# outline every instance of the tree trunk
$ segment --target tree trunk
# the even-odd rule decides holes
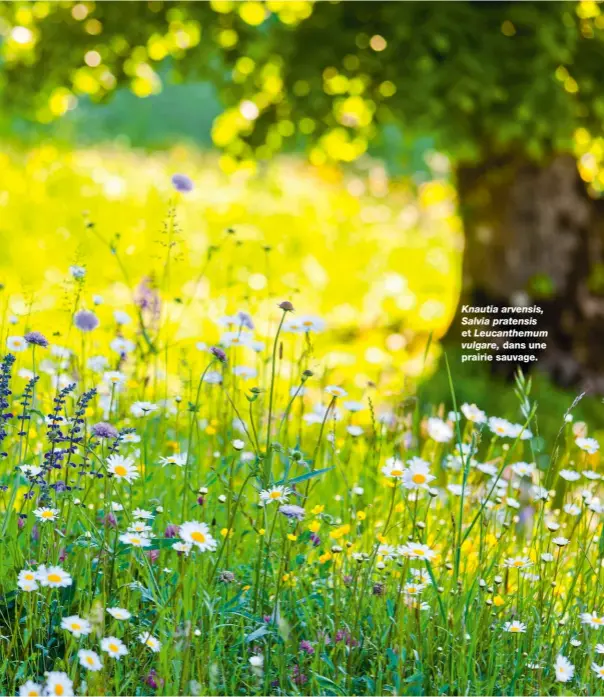
[[[548,347],[539,361],[559,384],[604,392],[604,202],[590,198],[572,157],[560,154],[542,166],[509,156],[491,159],[477,166],[461,166],[457,172],[460,203],[466,234],[466,248],[464,264],[464,296],[474,304],[518,305],[536,303],[545,311],[538,328],[549,331]]]

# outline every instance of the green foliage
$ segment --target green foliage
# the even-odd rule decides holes
[[[266,158],[289,143],[308,147],[315,161],[356,159],[393,124],[415,135],[430,133],[436,137],[436,145],[460,160],[512,148],[536,158],[554,150],[568,150],[573,131],[580,126],[599,127],[604,115],[604,100],[601,96],[602,16],[596,3],[371,2],[311,3],[154,2],[42,3],[0,5],[1,58],[0,97],[3,108],[47,121],[68,111],[82,95],[96,101],[106,100],[122,85],[142,97],[158,92],[165,71],[173,81],[208,80],[217,86],[226,111],[214,124],[213,141],[236,158]]]

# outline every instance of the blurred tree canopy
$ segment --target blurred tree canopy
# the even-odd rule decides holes
[[[604,33],[604,16],[595,2],[403,2],[235,2],[220,0],[209,2],[44,2],[0,4],[1,57],[0,90],[2,107],[46,121],[64,114],[83,96],[101,102],[125,84],[140,98],[160,91],[163,77],[177,81],[209,80],[218,85],[225,112],[214,122],[214,142],[236,158],[263,158],[281,149],[288,140],[305,143],[315,163],[330,159],[349,161],[362,155],[385,124],[400,124],[417,134],[432,134],[437,146],[457,161],[475,159],[512,148],[533,158],[571,149],[576,128],[599,129],[604,118],[603,78],[600,63]]]
[[[465,276],[468,293],[486,302],[506,303],[534,299],[544,304],[551,333],[549,357],[552,371],[564,382],[592,380],[603,371],[599,352],[604,340],[604,238],[599,193],[604,190],[604,74],[604,15],[596,2],[369,2],[245,1],[215,0],[211,2],[17,2],[0,4],[0,103],[2,110],[47,123],[73,109],[79,100],[106,101],[122,86],[143,98],[161,91],[163,80],[182,82],[210,81],[217,89],[224,110],[213,120],[211,139],[223,152],[220,165],[227,171],[266,159],[285,148],[305,149],[312,163],[355,161],[394,127],[414,137],[429,136],[452,163],[466,232]]]

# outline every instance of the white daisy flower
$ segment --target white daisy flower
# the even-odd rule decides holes
[[[504,631],[512,633],[525,633],[527,628],[526,624],[518,621],[507,621],[503,627]]]
[[[118,337],[111,341],[110,346],[111,350],[120,355],[124,355],[133,352],[136,346],[132,341],[122,338]]]
[[[451,426],[438,417],[430,417],[427,422],[427,431],[430,438],[435,441],[441,443],[449,442],[453,437],[453,430]]]
[[[521,477],[531,477],[535,469],[535,463],[518,462],[511,465],[512,471],[517,475]]]
[[[571,680],[574,675],[575,669],[574,665],[565,657],[561,655],[558,655],[554,667],[555,668],[556,680],[560,682],[567,682]]]
[[[43,587],[69,587],[72,583],[72,579],[70,575],[59,566],[50,566],[40,565],[36,571],[36,579]]]
[[[143,521],[138,520],[133,522],[132,524],[128,526],[128,532],[132,532],[141,535],[147,535],[152,532],[152,527],[148,525]]]
[[[177,453],[175,454],[163,457],[164,456],[160,457],[160,464],[164,467],[168,465],[175,465],[179,467],[185,466],[187,461],[187,453]]]
[[[487,418],[485,412],[479,409],[475,404],[471,404],[465,403],[460,406],[461,411],[468,421],[475,423],[481,424],[486,422]]]
[[[395,457],[392,457],[387,460],[385,464],[381,470],[382,474],[387,477],[401,480],[405,473],[405,466],[401,460]]]
[[[159,409],[157,405],[153,403],[145,401],[136,401],[131,405],[130,409],[130,413],[135,417],[140,418],[146,416]]]
[[[43,686],[31,680],[29,680],[19,687],[19,697],[41,697],[43,693]]]
[[[73,686],[73,682],[65,672],[52,671],[46,674],[46,683],[44,693],[47,697],[71,697],[74,695]]]
[[[365,405],[360,401],[348,400],[342,403],[342,407],[349,411],[353,413],[357,413],[365,409]]]
[[[141,438],[139,434],[133,433],[127,433],[129,434],[125,434],[121,437],[121,441],[124,443],[136,444],[140,442]]]
[[[25,351],[28,347],[27,342],[24,337],[20,336],[9,336],[6,343],[8,351],[16,353]]]
[[[575,439],[575,443],[579,448],[589,454],[593,454],[599,450],[600,446],[597,440],[590,438],[580,437]]]
[[[31,592],[38,589],[38,585],[37,581],[36,572],[32,570],[25,569],[20,571],[18,577],[17,584],[22,591]]]
[[[267,490],[262,490],[260,493],[260,500],[265,505],[275,502],[280,503],[287,503],[288,497],[292,492],[288,487],[281,485],[277,486],[274,486]]]
[[[426,545],[412,542],[398,547],[399,555],[412,558],[427,559],[429,560],[436,556],[436,551]]]
[[[127,620],[131,618],[131,613],[126,609],[119,607],[112,607],[106,609],[107,613],[111,615],[114,619],[121,620]]]
[[[580,474],[573,470],[565,469],[561,469],[558,475],[567,481],[576,481],[580,478]]]
[[[57,519],[59,513],[58,509],[44,507],[35,509],[33,513],[36,518],[42,522],[51,522]]]
[[[183,553],[187,556],[191,552],[192,548],[192,544],[180,541],[176,541],[172,546],[172,550],[173,549],[178,552]]]
[[[329,385],[324,390],[333,397],[342,398],[346,397],[348,393],[342,388],[338,386]]]
[[[300,331],[304,333],[313,332],[320,332],[324,331],[325,327],[325,322],[321,318],[314,316],[301,316],[297,318],[297,323],[300,327]]]
[[[125,544],[135,547],[143,548],[151,546],[151,541],[146,535],[133,532],[127,532],[119,535],[119,540]]]
[[[155,517],[153,513],[144,509],[136,508],[132,514],[133,518],[144,520],[151,520]]]
[[[583,623],[593,628],[601,628],[604,624],[604,616],[600,617],[595,611],[590,613],[582,613],[580,616],[582,625]]]
[[[599,680],[604,680],[604,665],[601,666],[594,662],[592,662],[591,667],[592,671],[594,671],[597,676]]]
[[[249,346],[253,338],[249,332],[241,331],[234,331],[232,332],[225,332],[221,337],[219,342],[223,347],[228,348],[240,346]]]
[[[127,648],[121,640],[113,636],[102,638],[101,643],[101,649],[114,659],[119,660],[129,653]]]
[[[156,653],[160,652],[162,644],[159,640],[148,632],[137,635],[139,641],[143,644],[149,647],[152,652]]]
[[[504,566],[508,568],[523,569],[530,567],[534,563],[527,557],[511,557],[504,560]]]
[[[91,650],[81,649],[77,653],[80,665],[90,671],[96,672],[102,669],[103,665],[99,655],[95,652]]]
[[[106,463],[108,472],[114,475],[117,480],[124,480],[131,483],[140,476],[139,472],[137,470],[134,459],[131,457],[126,457],[116,454],[107,457]]]
[[[132,321],[131,317],[124,311],[119,310],[115,310],[113,314],[115,320],[118,325],[126,325],[131,323]]]
[[[179,537],[186,543],[194,545],[202,551],[214,551],[217,546],[216,540],[211,536],[209,528],[206,523],[191,521],[181,524],[179,531]]]
[[[233,374],[245,380],[249,379],[253,379],[257,377],[258,372],[255,368],[246,366],[235,366],[233,369]]]
[[[488,426],[492,433],[499,437],[510,437],[513,432],[513,427],[511,423],[505,419],[497,417],[490,417],[488,420]]]
[[[71,632],[74,637],[78,638],[90,634],[92,630],[92,627],[89,621],[81,618],[77,615],[75,615],[66,617],[61,619],[61,627]]]
[[[126,380],[126,376],[122,373],[118,371],[108,371],[103,373],[103,381],[107,384],[111,386],[120,386],[124,384]]]
[[[429,464],[419,458],[413,458],[407,462],[408,467],[403,476],[403,486],[408,489],[428,489],[430,482],[434,480],[435,476],[430,474],[429,468]]]

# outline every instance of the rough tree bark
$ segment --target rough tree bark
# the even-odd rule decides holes
[[[458,189],[466,233],[466,248],[464,266],[464,297],[476,304],[516,305],[537,303],[543,307],[544,315],[538,327],[549,331],[548,347],[540,362],[558,383],[604,393],[604,202],[590,198],[572,157],[560,154],[541,166],[511,156],[494,158],[475,166],[463,166],[458,169]]]

